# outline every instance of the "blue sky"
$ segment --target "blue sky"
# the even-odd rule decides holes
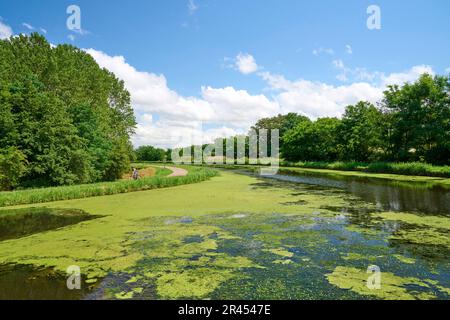
[[[355,103],[358,98],[376,102],[386,84],[413,80],[422,72],[445,74],[450,66],[450,18],[450,2],[446,0],[421,1],[417,0],[374,1],[356,0],[337,1],[333,0],[312,1],[290,0],[188,0],[154,1],[144,0],[122,1],[115,0],[61,1],[16,0],[0,2],[0,33],[28,33],[34,30],[43,33],[52,44],[71,43],[90,52],[99,63],[124,79],[132,95],[139,126],[134,141],[136,145],[150,143],[162,146],[174,145],[167,138],[167,130],[182,135],[207,131],[206,136],[244,132],[258,117],[293,111],[314,117],[325,116],[339,116],[346,104]],[[82,34],[68,30],[66,8],[72,4],[79,5],[81,13]],[[369,30],[366,25],[368,5],[377,4],[381,10],[381,30]]]

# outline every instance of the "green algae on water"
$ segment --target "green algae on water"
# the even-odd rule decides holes
[[[363,295],[373,296],[380,299],[393,300],[404,300],[427,299],[432,299],[436,297],[432,290],[444,291],[442,287],[437,287],[435,282],[423,280],[411,277],[400,277],[388,272],[381,272],[380,287],[379,289],[368,287],[368,279],[372,275],[364,270],[357,269],[352,267],[338,266],[332,273],[325,275],[330,283],[340,288],[353,291]],[[408,286],[415,288],[410,290]]]
[[[442,221],[428,220],[428,223],[411,223],[414,217],[399,215],[403,221],[383,215],[378,216],[371,205],[360,201],[339,190],[309,187],[297,184],[273,183],[259,179],[222,171],[220,176],[199,184],[94,198],[56,202],[44,205],[56,208],[75,208],[104,217],[49,232],[39,233],[27,237],[0,242],[0,263],[23,263],[53,267],[63,273],[69,265],[79,265],[86,280],[106,285],[105,293],[97,297],[109,299],[223,299],[231,298],[256,299],[330,299],[391,298],[396,293],[401,298],[448,298],[446,280],[448,259],[445,247],[434,245],[432,252],[427,245],[420,244],[420,238],[443,242],[446,236]],[[368,294],[358,284],[369,276],[363,271],[368,260],[393,273],[387,275],[388,291],[381,294]],[[416,236],[414,244],[424,250],[421,256],[397,239]],[[434,251],[441,254],[441,260],[432,260]],[[336,270],[326,277],[323,270]],[[302,205],[285,205],[301,201]]]

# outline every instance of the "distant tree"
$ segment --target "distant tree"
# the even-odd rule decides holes
[[[308,121],[301,121],[297,126],[290,130],[283,136],[281,148],[280,147],[281,153],[284,159],[290,161],[334,161],[338,159],[338,154],[337,139],[340,120],[336,118],[321,118],[314,122]]]
[[[170,162],[171,160],[172,162],[172,148],[171,150],[170,148],[166,150],[165,156],[165,160]]]
[[[158,148],[156,148],[152,146],[141,146],[135,150],[136,158],[139,161],[164,161],[166,157],[166,150]]]
[[[257,131],[261,129],[268,129],[266,130],[275,129],[279,129],[280,137],[284,135],[287,131],[293,128],[300,122],[305,121],[310,121],[307,117],[293,113],[289,113],[285,115],[278,114],[280,115],[273,117],[269,118],[265,118],[258,120],[256,124],[251,128]]]
[[[360,102],[353,106],[349,105],[346,109],[338,129],[338,137],[340,154],[340,158],[344,160],[361,161],[375,160],[381,149],[382,144],[383,122],[383,115],[380,110],[370,103],[366,102]]]
[[[271,133],[269,130],[278,129],[279,131],[280,145],[280,149],[283,142],[282,138],[288,131],[296,126],[301,122],[305,121],[309,122],[310,121],[307,117],[293,113],[289,113],[285,115],[280,114],[274,117],[259,119],[255,125],[250,128],[255,131],[258,137],[258,143],[260,140],[260,136],[259,134],[260,130],[264,129],[268,130],[267,138],[267,141],[262,140],[267,146],[267,150],[270,156],[271,152]]]

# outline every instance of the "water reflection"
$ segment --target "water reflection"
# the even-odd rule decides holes
[[[341,189],[375,205],[378,210],[391,211],[405,211],[430,214],[439,215],[450,215],[450,191],[442,188],[431,188],[416,187],[412,184],[408,187],[401,185],[390,184],[385,182],[373,179],[360,179],[353,177],[339,177],[341,178],[307,175],[298,175],[279,174],[265,178],[309,185]]]
[[[71,300],[80,299],[93,289],[83,283],[86,278],[82,277],[82,285],[81,290],[69,290],[66,283],[67,279],[66,275],[56,272],[51,268],[37,268],[32,266],[10,265],[0,265],[0,300],[51,300],[55,299],[62,300]]]
[[[97,215],[91,215],[81,210],[73,209],[53,209],[44,207],[42,208],[5,209],[0,211],[0,241],[18,238],[46,231],[52,230],[101,217]]]

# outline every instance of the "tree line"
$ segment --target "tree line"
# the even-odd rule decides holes
[[[424,74],[415,83],[406,83],[402,86],[395,85],[391,86],[384,92],[384,96],[377,106],[367,102],[361,102],[347,107],[342,119],[332,118],[321,118],[314,121],[302,118],[294,127],[286,131],[282,136],[280,146],[281,153],[284,159],[290,161],[349,161],[372,162],[379,161],[402,162],[426,162],[431,164],[450,165],[450,81],[448,76],[432,76]]]
[[[167,161],[171,159],[171,149],[166,150],[161,148],[157,148],[149,145],[143,145],[145,146],[141,146],[134,150],[134,159],[138,161],[149,161],[158,162]]]
[[[116,78],[114,74],[100,67],[90,55],[71,45],[52,46],[43,36],[33,32],[30,36],[22,35],[0,41],[0,189],[7,190],[17,187],[39,187],[86,183],[117,179],[128,169],[133,150],[130,139],[136,124],[130,101],[130,94],[125,88],[123,82]]]
[[[371,162],[383,161],[388,162],[423,162],[440,165],[450,165],[450,80],[448,76],[432,76],[424,73],[415,83],[406,83],[402,86],[394,85],[388,87],[382,100],[376,105],[363,101],[356,104],[347,106],[341,119],[326,117],[312,120],[305,116],[294,113],[261,119],[251,128],[258,135],[261,129],[278,129],[280,140],[279,146],[282,159],[290,162],[307,161],[330,162],[338,161]],[[170,150],[164,154],[164,150],[155,151],[156,156],[150,157],[141,156],[148,146],[137,149],[138,158],[142,160],[161,161],[165,158],[170,160]],[[225,156],[227,140],[234,139],[235,157],[238,137],[223,138],[223,148]],[[245,154],[249,155],[249,137],[245,136]],[[271,138],[269,130],[267,145],[269,156],[271,153]],[[196,146],[191,146],[192,155]],[[203,151],[208,145],[202,145]]]

